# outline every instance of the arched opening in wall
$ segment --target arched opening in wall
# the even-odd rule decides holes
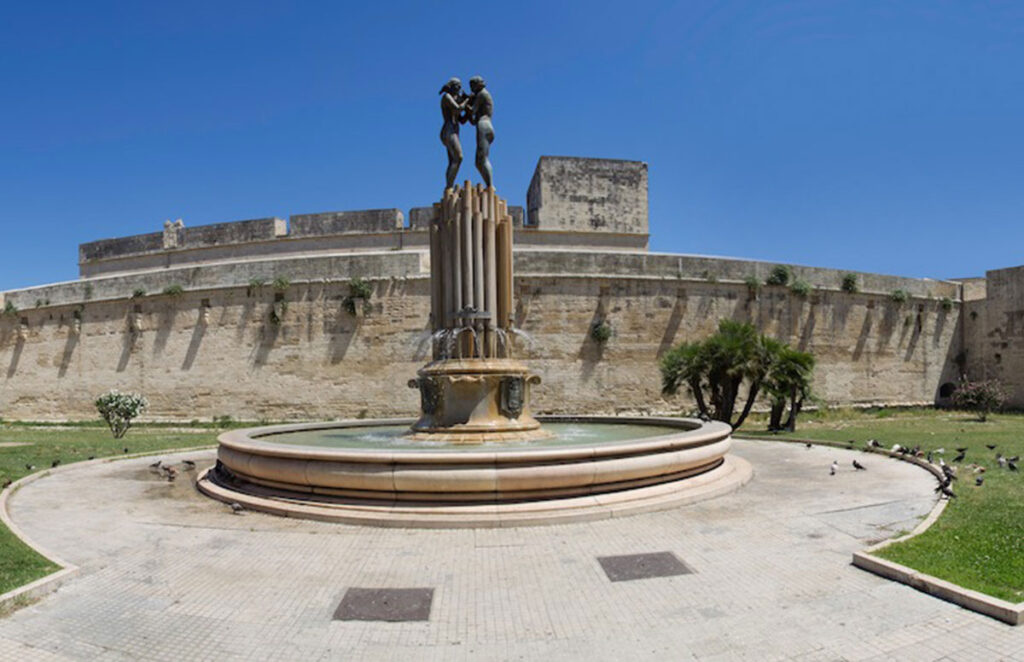
[[[951,382],[945,382],[940,386],[939,391],[939,397],[944,399],[952,397],[957,388],[955,384]]]

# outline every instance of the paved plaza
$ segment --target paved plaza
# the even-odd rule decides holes
[[[737,441],[734,452],[754,464],[754,480],[734,494],[673,510],[586,523],[498,530],[397,530],[300,521],[253,513],[233,514],[228,507],[197,494],[186,475],[169,484],[148,469],[153,457],[84,465],[30,483],[11,499],[11,516],[29,537],[81,568],[81,574],[51,595],[0,620],[0,660],[96,659],[103,660],[309,660],[644,659],[689,660],[773,659],[1024,660],[1024,632],[850,566],[851,552],[915,526],[934,504],[934,479],[922,469],[894,460],[847,451],[774,442]],[[350,589],[419,589],[414,612],[428,619],[411,621],[335,620]],[[655,558],[657,568],[685,567],[685,571],[637,580],[628,565],[611,581],[609,557],[664,552]],[[167,463],[190,457],[202,467],[213,462],[213,451],[162,456]],[[853,457],[868,465],[865,473],[852,470]],[[841,468],[835,477],[827,469],[834,458]]]

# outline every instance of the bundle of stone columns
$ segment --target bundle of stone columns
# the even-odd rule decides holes
[[[513,270],[512,258],[513,228],[506,201],[498,197],[493,187],[472,186],[467,179],[463,187],[445,189],[442,201],[435,204],[436,212],[430,235],[432,328],[434,335],[433,356],[434,360],[473,358],[508,358],[510,350],[508,333],[511,327]]]

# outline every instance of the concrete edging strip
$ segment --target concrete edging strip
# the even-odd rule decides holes
[[[14,536],[34,551],[59,567],[57,571],[48,575],[0,595],[0,613],[21,602],[37,599],[55,591],[66,582],[79,574],[80,567],[63,560],[51,551],[30,539],[14,522],[9,513],[8,509],[10,498],[21,488],[42,478],[86,464],[96,464],[141,457],[163,453],[168,454],[208,449],[212,446],[198,446],[185,448],[171,449],[154,453],[150,451],[119,456],[113,456],[73,463],[39,471],[21,478],[0,492],[0,522],[9,529]]]
[[[922,533],[932,526],[944,510],[948,502],[940,499],[932,509],[926,518],[907,535],[887,540],[853,553],[852,565],[890,580],[898,582],[930,595],[1014,626],[1024,624],[1024,602],[1012,603],[915,570],[909,567],[875,556],[873,553],[899,542],[908,540]],[[868,449],[868,452],[887,456],[916,465],[930,472],[939,480],[942,476],[941,470],[937,466],[915,457],[911,457],[883,449]],[[776,439],[754,436],[740,437],[733,438],[757,441],[775,441],[791,443],[807,443],[849,450],[865,450],[861,448],[851,449],[849,445],[841,442],[820,441],[809,439]]]

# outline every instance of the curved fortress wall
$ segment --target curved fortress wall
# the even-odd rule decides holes
[[[0,417],[62,420],[94,417],[92,398],[109,387],[144,392],[151,401],[150,417],[186,419],[228,415],[240,419],[336,418],[416,414],[419,394],[406,385],[429,355],[429,268],[424,229],[433,209],[412,209],[408,227],[398,210],[320,214],[271,219],[189,228],[170,222],[161,233],[82,245],[82,280],[3,294],[17,311],[0,316]],[[967,335],[960,314],[960,283],[859,274],[861,293],[849,294],[838,289],[844,272],[794,266],[795,274],[816,288],[806,299],[783,287],[765,287],[754,297],[744,282],[749,275],[764,280],[773,263],[647,253],[646,164],[632,162],[544,157],[531,185],[526,223],[516,230],[516,323],[526,334],[519,353],[544,380],[534,391],[534,408],[541,413],[677,413],[689,404],[685,397],[662,399],[656,359],[674,343],[706,337],[723,317],[750,321],[769,334],[817,355],[816,392],[830,403],[933,403],[942,384],[955,379]],[[350,279],[368,280],[374,291],[367,305],[350,305]],[[615,335],[604,344],[590,338],[590,328],[598,321],[610,323]],[[577,178],[575,199],[557,191],[566,177]],[[889,294],[898,288],[910,293],[907,302],[894,302]],[[287,287],[274,287],[274,279],[288,279]]]

